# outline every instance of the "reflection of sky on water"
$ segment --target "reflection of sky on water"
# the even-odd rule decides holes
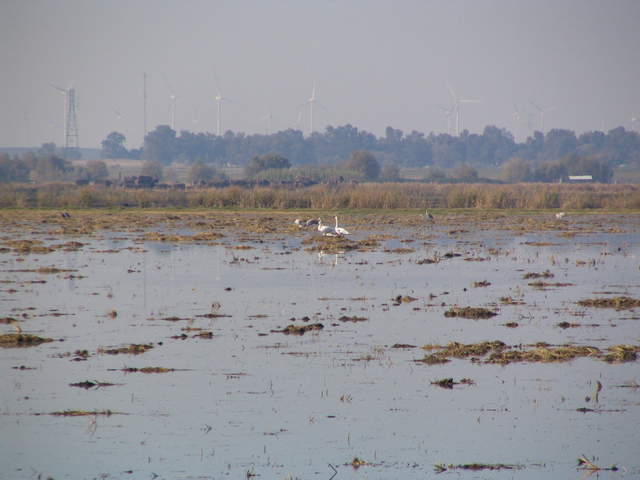
[[[553,235],[482,231],[455,236],[439,235],[431,245],[398,242],[412,232],[401,232],[383,246],[387,248],[410,247],[414,253],[352,252],[337,255],[299,250],[299,238],[253,243],[251,250],[234,250],[225,245],[174,245],[111,240],[108,235],[78,251],[26,257],[20,264],[6,254],[4,269],[59,265],[87,278],[62,280],[62,276],[10,273],[10,278],[48,280],[44,285],[30,285],[2,303],[6,314],[15,306],[36,308],[35,317],[24,321],[24,330],[66,340],[28,349],[0,349],[3,373],[0,464],[14,478],[32,478],[35,470],[59,478],[92,478],[104,472],[118,479],[129,469],[139,478],[239,477],[249,469],[265,478],[329,478],[332,472],[326,464],[341,465],[356,456],[375,464],[358,471],[339,466],[341,478],[425,478],[435,463],[513,463],[527,465],[517,478],[580,477],[574,467],[579,454],[596,455],[603,466],[618,463],[638,474],[637,429],[638,390],[614,387],[638,379],[637,364],[613,365],[586,359],[558,365],[478,365],[464,360],[433,367],[413,363],[424,351],[389,349],[394,343],[417,344],[502,340],[509,344],[538,342],[590,344],[600,348],[619,343],[639,343],[634,313],[579,308],[574,302],[602,290],[639,297],[637,236],[599,234],[566,239]],[[151,342],[157,346],[141,356],[97,355],[82,363],[56,356],[73,350]],[[481,305],[499,309],[499,315],[489,320],[445,319],[442,304]],[[90,419],[28,415],[66,409],[109,409],[130,414],[98,418],[96,433],[89,433]],[[270,332],[306,315],[326,325],[323,332],[296,337]],[[563,288],[535,290],[523,278],[524,273],[548,270],[556,276],[545,281],[574,284]],[[148,376],[107,370],[125,367],[160,366],[189,370]],[[172,340],[186,325],[212,330],[214,339]],[[443,391],[429,382],[446,377],[473,379],[476,384]],[[89,391],[68,387],[69,382],[96,380],[125,384]],[[452,251],[464,254],[432,265],[417,265],[415,261]],[[604,384],[599,405],[584,402],[598,380]],[[228,317],[202,318],[216,301]],[[391,299],[399,294],[418,297],[416,302],[394,306]],[[338,321],[341,315],[365,316],[370,321],[352,324]],[[557,323],[566,321],[600,326],[559,329]],[[526,305],[499,305],[503,295],[526,301]],[[603,413],[579,413],[577,407],[603,408]],[[504,473],[482,472],[482,478],[504,478]],[[473,281],[489,280],[489,287],[473,288]],[[73,315],[54,317],[45,314],[53,309]],[[161,319],[170,316],[193,319],[173,322]],[[34,366],[36,370],[12,370],[17,365]],[[114,320],[105,315],[113,308],[119,313]],[[520,323],[514,330],[502,326],[513,321]],[[553,245],[537,246],[524,243],[545,241]],[[490,257],[485,261],[464,261],[474,257]],[[499,247],[498,254],[488,254],[489,247]],[[96,253],[117,248],[119,253]],[[145,248],[142,253],[124,247]]]

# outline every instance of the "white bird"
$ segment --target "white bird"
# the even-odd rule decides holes
[[[561,219],[567,214],[564,212],[558,212],[560,213],[556,213],[556,215],[555,215],[557,219]]]
[[[298,218],[294,220],[294,223],[300,228],[302,228],[305,224],[306,223],[302,220]]]
[[[350,234],[347,230],[343,228],[338,226],[338,218],[339,217],[335,216],[335,225],[334,230],[337,234],[341,236],[344,235],[348,235]]]
[[[327,225],[323,225],[321,220],[319,217],[318,222],[318,231],[323,234],[321,235],[328,236],[338,236],[338,234],[333,227]]]
[[[434,218],[432,214],[426,210],[425,215],[427,220],[432,221],[434,220]]]

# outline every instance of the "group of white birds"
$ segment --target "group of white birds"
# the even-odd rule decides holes
[[[322,235],[326,236],[337,237],[342,237],[351,233],[338,225],[338,218],[339,217],[335,216],[335,226],[331,227],[333,226],[323,224],[321,218],[315,219],[310,219],[305,221],[301,219],[297,219],[293,222],[300,228],[315,226],[317,225],[317,229]]]

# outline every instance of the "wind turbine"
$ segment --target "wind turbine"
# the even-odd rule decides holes
[[[466,99],[458,97],[458,96],[450,85],[447,85],[448,89],[453,101],[453,107],[455,114],[455,135],[459,136],[462,125],[461,104],[466,103],[480,103],[480,100],[476,99]]]
[[[531,105],[537,110],[538,110],[540,119],[540,130],[543,134],[544,132],[544,117],[545,113],[555,110],[555,106],[548,107],[544,109],[537,104],[532,101],[530,101]]]
[[[312,93],[310,97],[307,101],[307,103],[309,106],[310,113],[309,128],[309,134],[310,136],[313,132],[313,113],[314,105],[316,102],[316,83],[314,79],[313,84]]]
[[[166,76],[167,75],[162,74],[164,79],[167,87],[170,93],[169,95],[170,103],[170,125],[172,130],[175,130],[175,120],[176,108],[177,96],[171,86]]]
[[[216,74],[216,89],[217,93],[215,97],[214,97],[217,103],[217,134],[219,137],[222,133],[222,106],[224,102],[237,103],[237,102],[233,100],[228,97],[222,95],[219,85],[218,79]]]
[[[639,120],[636,114],[634,113],[632,113],[630,119],[630,126],[631,130],[635,130],[637,126]]]
[[[451,127],[452,119],[455,109],[455,107],[444,107],[440,105],[437,105],[437,108],[442,111],[445,115],[447,120],[447,135],[451,135],[452,131]]]
[[[265,134],[268,135],[271,133],[271,126],[273,118],[273,116],[271,110],[269,110],[267,114],[260,118],[266,122],[266,125]]]

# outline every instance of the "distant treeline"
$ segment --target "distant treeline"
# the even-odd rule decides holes
[[[488,125],[480,135],[464,130],[459,137],[443,134],[424,134],[416,131],[406,134],[389,126],[382,138],[350,125],[335,127],[329,126],[323,133],[315,132],[306,138],[301,131],[289,129],[269,135],[236,133],[229,131],[220,136],[183,130],[179,134],[166,125],[161,125],[146,135],[142,150],[129,151],[124,146],[125,136],[113,131],[102,143],[105,158],[140,157],[167,165],[177,160],[186,163],[201,163],[219,166],[229,164],[245,166],[256,156],[273,153],[288,159],[292,166],[315,165],[336,165],[344,161],[355,151],[368,151],[374,154],[381,165],[392,164],[402,167],[415,167],[432,166],[448,168],[464,164],[476,167],[499,167],[512,158],[520,158],[534,167],[546,162],[557,162],[569,155],[595,158],[612,168],[624,164],[640,164],[640,134],[618,127],[606,133],[598,131],[584,133],[578,136],[571,130],[553,129],[545,134],[538,131],[521,143],[516,142],[509,131]]]
[[[341,184],[337,185],[315,185],[307,188],[241,187],[208,188],[180,190],[154,190],[111,188],[100,186],[79,186],[72,184],[53,183],[37,186],[10,184],[0,185],[0,207],[87,208],[121,207],[152,208],[235,208],[300,209],[419,209],[426,208],[529,209],[640,209],[640,187],[633,185],[575,184],[537,184],[499,185],[463,184],[386,183]]]

